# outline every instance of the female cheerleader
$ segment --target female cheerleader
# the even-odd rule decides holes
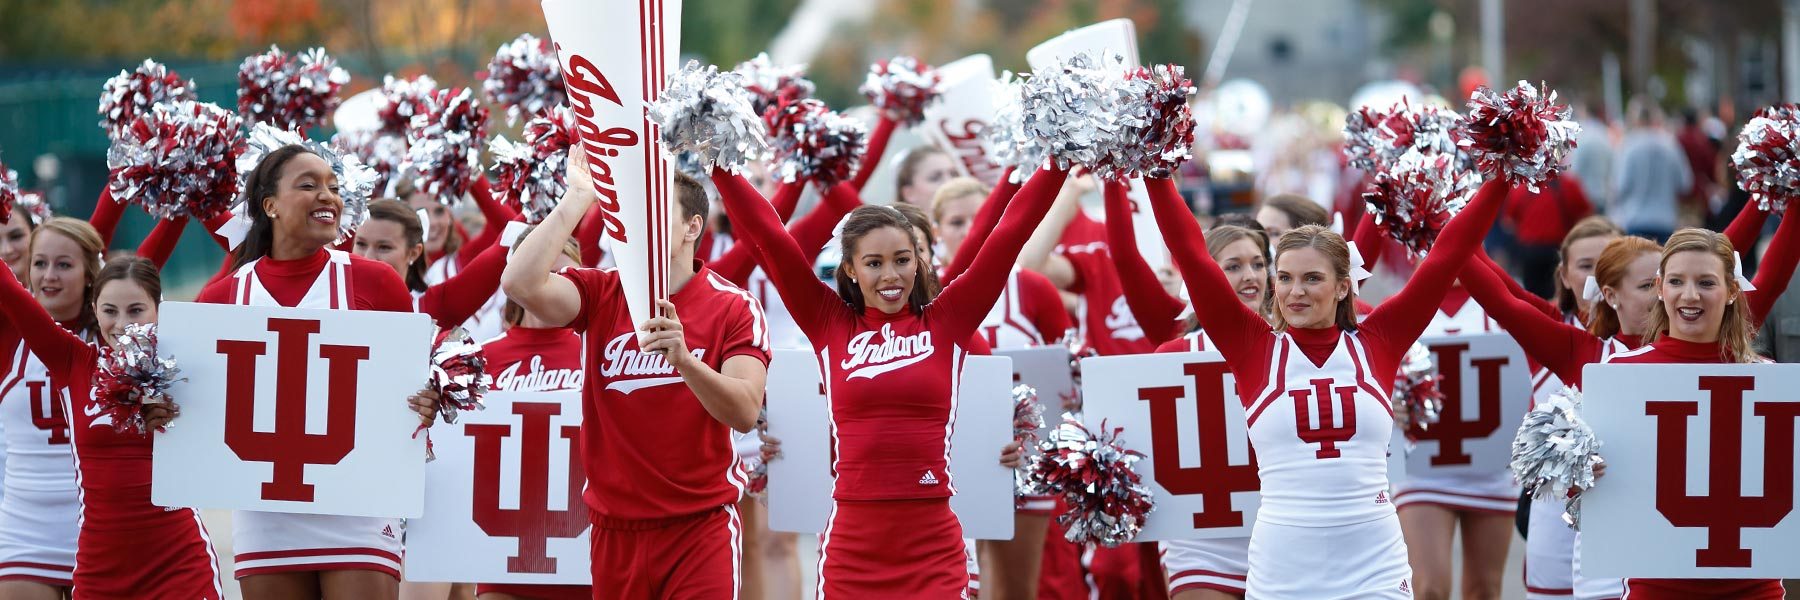
[[[58,598],[72,582],[71,574],[77,564],[79,516],[77,475],[72,454],[70,429],[61,397],[69,384],[52,378],[46,362],[18,333],[23,324],[0,322],[0,410],[0,429],[6,437],[5,493],[0,495],[0,597]],[[31,288],[39,306],[74,334],[89,340],[96,340],[93,281],[100,270],[105,244],[96,228],[78,219],[56,218],[35,227],[27,250],[28,270],[24,283]],[[166,260],[186,219],[163,221],[138,250],[159,263]],[[118,205],[103,197],[101,206],[116,211]]]
[[[401,195],[412,209],[425,211],[427,232],[425,263],[422,279],[426,285],[435,286],[450,280],[463,271],[472,268],[475,261],[502,237],[507,224],[520,216],[508,206],[494,198],[485,177],[477,176],[469,194],[486,220],[479,234],[470,238],[449,207],[423,194],[409,193]],[[490,338],[500,332],[500,311],[503,301],[497,291],[491,290],[481,297],[475,310],[458,321],[437,321],[445,329],[462,326],[477,340]],[[409,288],[419,291],[410,279]],[[411,187],[402,181],[403,188]]]
[[[1273,327],[1237,299],[1238,293],[1215,261],[1201,251],[1206,239],[1169,179],[1148,179],[1147,183],[1156,217],[1196,306],[1207,308],[1195,313],[1209,338],[1231,365],[1241,399],[1247,404],[1249,433],[1259,462],[1263,499],[1250,545],[1247,598],[1412,597],[1406,546],[1387,492],[1386,459],[1393,418],[1386,397],[1401,358],[1429,322],[1431,311],[1495,218],[1509,188],[1501,180],[1490,181],[1440,235],[1436,246],[1407,286],[1358,324],[1354,317],[1349,251],[1341,236],[1319,226],[1305,226],[1285,234],[1277,245]]]
[[[0,308],[35,355],[41,356],[55,386],[67,386],[62,409],[71,418],[70,430],[81,491],[77,563],[72,577],[76,596],[101,598],[152,597],[223,599],[215,554],[197,511],[187,508],[164,508],[151,503],[151,434],[117,427],[110,412],[97,410],[92,383],[101,353],[97,346],[65,329],[17,281],[0,280]],[[94,324],[106,346],[115,348],[126,324],[155,323],[161,294],[160,278],[156,264],[142,257],[126,257],[109,262],[92,281]],[[151,429],[174,416],[174,405],[149,408],[145,417]],[[52,223],[44,229],[46,239],[68,223],[85,228],[80,222]],[[26,596],[7,591],[8,598]]]
[[[1326,208],[1303,196],[1291,194],[1278,194],[1264,199],[1261,206],[1256,210],[1255,217],[1273,239],[1278,239],[1288,231],[1308,225],[1328,226],[1331,221],[1331,215]]]
[[[820,283],[801,249],[783,232],[775,211],[741,178],[716,169],[713,177],[744,243],[754,244],[762,265],[821,358],[830,399],[836,457],[835,511],[822,537],[818,588],[822,597],[856,597],[905,589],[914,597],[957,598],[965,595],[968,579],[960,528],[946,501],[955,488],[946,467],[948,429],[952,426],[962,353],[959,342],[974,335],[982,316],[1003,290],[1006,271],[1066,177],[1066,171],[1046,168],[1033,177],[974,262],[966,278],[960,278],[935,300],[926,300],[927,274],[907,220],[891,207],[862,207],[851,213],[840,236],[845,261],[836,270],[836,291]]]
[[[4,262],[17,281],[24,281],[28,275],[29,262],[28,258],[30,237],[36,225],[32,217],[15,205],[8,218],[0,221],[0,262]]]
[[[484,249],[469,265],[447,280],[428,285],[424,277],[425,267],[422,220],[420,215],[396,200],[384,199],[370,202],[368,218],[358,229],[353,246],[355,255],[387,264],[403,277],[414,298],[415,311],[430,315],[441,329],[448,330],[466,321],[498,289],[500,276],[506,261],[506,248],[496,244]],[[489,227],[504,227],[504,223],[490,223]]]
[[[329,248],[338,237],[344,203],[338,192],[337,177],[325,159],[302,146],[290,145],[268,153],[247,177],[243,205],[251,220],[250,230],[237,253],[231,275],[204,287],[196,302],[321,309],[411,312],[414,302],[398,272],[387,264]],[[311,598],[328,597],[395,598],[398,593],[402,527],[399,519],[238,511],[233,514],[236,577],[246,598]],[[408,399],[426,422],[435,414],[428,393]]]
[[[933,145],[920,145],[909,150],[897,167],[895,202],[922,208],[930,208],[938,189],[957,175],[952,157],[943,150]]]

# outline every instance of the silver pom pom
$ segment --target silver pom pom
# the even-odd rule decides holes
[[[1081,53],[1053,68],[1035,72],[1021,82],[1013,83],[1009,74],[1001,79],[1007,90],[993,122],[983,135],[992,157],[1001,165],[1015,167],[1015,177],[1039,167],[1048,159],[1063,170],[1078,165],[1094,169],[1102,165],[1107,156],[1107,141],[1119,139],[1129,126],[1119,113],[1123,74],[1123,58],[1117,55],[1100,61]]]
[[[243,153],[238,157],[237,166],[241,177],[247,178],[270,152],[288,145],[300,145],[324,160],[337,179],[338,193],[344,204],[343,212],[339,218],[339,240],[348,239],[361,225],[368,215],[368,205],[374,194],[379,174],[373,169],[364,165],[358,157],[331,144],[304,138],[294,132],[277,128],[264,123],[258,123],[251,130],[245,141]],[[233,210],[240,215],[245,214],[241,202]]]
[[[673,157],[684,151],[695,153],[702,165],[739,172],[746,163],[769,158],[770,150],[764,135],[764,124],[752,107],[750,94],[744,89],[743,75],[733,72],[722,72],[710,65],[702,67],[697,61],[689,61],[680,72],[670,76],[668,84],[658,99],[646,107],[649,119],[658,124],[664,150]]]
[[[1510,467],[1517,481],[1535,498],[1566,498],[1572,489],[1591,489],[1595,484],[1594,467],[1601,462],[1597,452],[1602,444],[1580,414],[1582,395],[1578,389],[1566,387],[1527,413],[1515,436]],[[1579,521],[1579,505],[1570,498],[1569,517],[1573,525]]]

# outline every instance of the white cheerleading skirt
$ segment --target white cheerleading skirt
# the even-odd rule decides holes
[[[1413,596],[1407,551],[1397,515],[1390,514],[1378,519],[1349,525],[1330,527],[1304,527],[1273,524],[1260,520],[1255,524],[1249,546],[1249,571],[1245,599],[1369,600],[1374,599],[1410,600]]]
[[[1410,505],[1438,505],[1454,511],[1471,511],[1510,515],[1516,512],[1520,490],[1509,469],[1502,469],[1493,472],[1447,471],[1429,471],[1422,474],[1408,473],[1405,479],[1395,484],[1394,504],[1398,509]]]
[[[1188,590],[1207,589],[1238,595],[1244,595],[1249,572],[1249,537],[1168,541],[1159,543],[1160,560],[1167,578],[1168,592],[1171,597]]]
[[[233,511],[235,577],[285,572],[343,570],[374,570],[400,578],[403,550],[403,526],[400,519],[243,511]]]
[[[75,565],[80,517],[79,497],[75,490],[36,490],[15,488],[7,491],[0,501],[0,580],[26,580],[57,586],[70,586]]]
[[[1573,543],[1572,559],[1574,582],[1574,597],[1578,600],[1618,600],[1624,596],[1624,579],[1612,577],[1602,578],[1586,577],[1582,575],[1580,567],[1580,537],[1578,532]]]
[[[1553,499],[1534,499],[1531,503],[1524,569],[1524,580],[1527,600],[1567,600],[1574,597],[1573,559],[1576,533],[1563,519],[1565,508],[1564,501]]]

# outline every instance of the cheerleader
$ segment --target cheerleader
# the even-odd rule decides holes
[[[1325,207],[1306,197],[1293,194],[1278,194],[1264,199],[1260,207],[1255,212],[1255,219],[1273,239],[1278,239],[1288,231],[1308,225],[1328,226],[1331,221],[1331,215]]]
[[[0,502],[0,597],[59,595],[72,585],[77,560],[80,514],[77,476],[64,396],[72,382],[55,378],[44,358],[21,334],[26,322],[0,320],[0,407],[0,431],[4,432],[8,457]],[[95,282],[105,247],[100,233],[91,224],[70,218],[56,218],[34,227],[27,253],[28,265],[26,283],[39,308],[82,340],[95,341]],[[143,254],[164,260],[186,219],[163,221],[138,250]],[[106,210],[118,210],[118,205],[103,197],[101,206],[114,205]],[[101,218],[102,223],[118,221],[114,218]]]
[[[1407,286],[1358,324],[1354,317],[1349,250],[1341,237],[1320,226],[1305,226],[1285,234],[1277,245],[1273,327],[1244,304],[1218,264],[1201,250],[1206,239],[1169,179],[1148,179],[1147,183],[1156,217],[1196,305],[1209,308],[1195,314],[1229,364],[1247,411],[1249,435],[1258,457],[1263,499],[1249,548],[1247,598],[1412,597],[1407,549],[1387,491],[1386,460],[1393,419],[1387,400],[1400,359],[1429,322],[1432,307],[1448,289],[1452,276],[1492,223],[1509,188],[1500,180],[1489,181],[1440,235],[1436,246]]]
[[[29,262],[28,257],[30,238],[36,224],[31,216],[15,204],[11,213],[7,219],[0,220],[0,261],[4,262],[17,281],[24,281],[28,275]]]
[[[1738,364],[1764,362],[1750,347],[1756,327],[1752,322],[1754,296],[1746,295],[1742,280],[1733,276],[1738,266],[1733,244],[1726,236],[1708,230],[1689,228],[1677,232],[1669,238],[1659,258],[1655,300],[1649,316],[1648,346],[1612,355],[1602,362],[1620,364],[1702,363]],[[1624,580],[1624,597],[1639,600],[1682,599],[1779,600],[1785,596],[1782,580],[1713,579],[1689,580],[1632,578]],[[1755,295],[1780,296],[1781,288],[1765,291],[1757,286]],[[1777,267],[1773,264],[1764,263],[1763,271]],[[1791,271],[1794,265],[1789,262],[1784,269]],[[1791,203],[1787,219],[1793,219]]]
[[[400,195],[412,209],[425,211],[426,251],[424,255],[426,266],[421,278],[426,285],[435,286],[450,280],[465,270],[470,269],[488,248],[495,246],[503,236],[506,224],[519,218],[515,211],[492,196],[486,177],[477,176],[469,194],[485,219],[481,232],[470,237],[447,205],[421,193],[408,193]],[[475,310],[458,321],[438,321],[446,329],[462,326],[475,339],[488,339],[499,333],[503,299],[497,291],[491,290],[481,298]],[[407,182],[402,181],[402,188],[410,187]]]
[[[959,342],[972,338],[985,311],[1004,290],[1004,273],[1066,177],[1066,171],[1048,168],[1035,175],[963,277],[928,301],[928,272],[908,221],[895,209],[880,207],[860,207],[846,220],[839,240],[845,259],[835,271],[836,290],[819,282],[800,248],[781,231],[778,217],[743,179],[717,170],[712,175],[744,243],[754,244],[760,261],[821,359],[830,403],[836,452],[833,514],[822,538],[818,589],[822,597],[854,597],[906,588],[914,597],[955,598],[965,595],[968,581],[961,529],[947,503],[955,488],[946,467],[962,354]]]
[[[235,257],[231,275],[205,286],[196,302],[319,309],[412,312],[413,300],[401,278],[390,265],[330,248],[340,234],[338,225],[345,207],[337,186],[338,177],[323,157],[297,144],[270,151],[247,176],[243,204],[252,225]],[[403,531],[400,519],[243,511],[233,512],[236,576],[246,597],[328,597],[391,598],[397,595]],[[435,413],[429,392],[408,399],[427,424]]]
[[[895,203],[911,205],[923,209],[930,208],[939,189],[957,176],[953,160],[948,153],[935,145],[920,145],[909,150],[898,165],[896,178]]]
[[[471,317],[498,288],[500,276],[506,261],[506,247],[490,244],[466,267],[450,278],[435,284],[428,284],[425,278],[424,215],[415,212],[396,200],[382,199],[370,203],[368,217],[358,230],[353,245],[354,254],[386,264],[402,276],[413,297],[415,311],[430,315],[442,330],[454,328]],[[504,223],[489,223],[488,228],[504,227]]]

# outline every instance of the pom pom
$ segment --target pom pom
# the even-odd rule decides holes
[[[1478,183],[1472,174],[1461,170],[1456,155],[1427,155],[1416,152],[1410,152],[1400,157],[1388,170],[1378,172],[1369,190],[1362,195],[1381,229],[1404,246],[1416,257],[1423,257],[1435,242],[1437,235],[1456,213],[1466,205]]]
[[[1565,387],[1527,413],[1516,434],[1512,447],[1511,469],[1516,479],[1535,499],[1568,499],[1568,514],[1564,517],[1579,530],[1579,496],[1568,498],[1572,489],[1591,489],[1595,484],[1594,467],[1602,461],[1597,453],[1602,444],[1581,415],[1582,394],[1578,389]]]
[[[1192,158],[1195,126],[1188,100],[1195,88],[1180,65],[1157,65],[1151,69],[1137,68],[1127,73],[1122,85],[1117,86],[1120,127],[1117,135],[1106,138],[1108,144],[1102,162],[1094,173],[1104,179],[1118,181],[1141,176],[1168,178],[1184,162]]]
[[[1455,133],[1465,125],[1462,116],[1455,111],[1428,104],[1415,108],[1405,99],[1386,110],[1364,106],[1346,116],[1344,131],[1344,152],[1349,166],[1371,173],[1377,173],[1388,169],[1410,150],[1429,155],[1459,153]]]
[[[1731,155],[1731,162],[1738,172],[1738,183],[1741,189],[1751,194],[1765,212],[1779,213],[1785,210],[1787,200],[1800,192],[1800,115],[1800,104],[1784,104],[1762,108],[1739,132],[1740,147]]]
[[[769,110],[785,102],[795,102],[812,97],[816,90],[814,83],[803,76],[804,65],[774,66],[767,53],[760,53],[754,58],[739,64],[734,71],[743,77],[745,89],[752,94],[751,102],[755,113],[767,118]],[[770,135],[776,135],[771,128]]]
[[[135,71],[122,71],[104,84],[99,103],[98,114],[102,117],[99,126],[115,139],[140,116],[149,112],[152,106],[168,102],[196,100],[194,83],[190,80],[185,81],[165,66],[147,58]]]
[[[238,108],[241,115],[255,123],[267,123],[282,129],[304,130],[321,125],[340,105],[339,91],[351,78],[346,71],[336,66],[336,61],[321,48],[314,48],[296,57],[284,53],[272,45],[270,52],[246,58],[239,68]]]
[[[1065,414],[1063,422],[1038,444],[1039,454],[1031,456],[1027,466],[1028,494],[1060,496],[1068,507],[1068,511],[1056,518],[1066,531],[1066,538],[1073,543],[1095,543],[1110,547],[1131,541],[1143,527],[1145,518],[1154,508],[1151,492],[1136,472],[1134,464],[1145,456],[1127,449],[1118,441],[1123,428],[1107,429],[1103,422],[1100,435],[1094,435],[1071,414]]]
[[[795,101],[782,101],[780,105],[765,114],[777,171],[783,181],[791,183],[801,178],[809,179],[822,187],[829,187],[854,176],[866,150],[867,131],[862,123],[830,110],[822,101],[808,98]]]
[[[1024,384],[1014,385],[1011,392],[1014,408],[1013,432],[1015,438],[1028,448],[1038,442],[1038,430],[1045,426],[1043,408],[1035,388]]]
[[[568,155],[574,135],[570,130],[571,114],[566,106],[559,106],[533,118],[524,126],[524,143],[513,143],[501,136],[490,143],[490,153],[496,158],[490,169],[498,181],[492,190],[497,199],[515,209],[530,224],[537,224],[550,213],[567,190],[565,175]]]
[[[416,177],[416,189],[447,205],[456,205],[467,194],[479,172],[480,145],[486,140],[486,125],[488,110],[476,103],[473,91],[468,88],[437,90],[426,105],[427,112],[413,115],[412,125],[407,132],[408,153],[406,163],[409,173]]]
[[[891,59],[871,65],[869,72],[859,91],[879,110],[884,118],[906,126],[915,125],[922,121],[925,106],[937,100],[941,92],[941,75],[931,67],[910,56],[897,56]]]
[[[1014,84],[1008,75],[1001,81],[1008,91],[997,108],[994,120],[982,134],[990,155],[999,165],[1015,167],[1015,178],[1021,178],[1050,160],[1063,169],[1078,165],[1095,169],[1105,160],[1109,142],[1116,144],[1123,128],[1118,110],[1118,88],[1122,83],[1121,72],[1122,58],[1116,55],[1106,61],[1113,67],[1104,69],[1095,65],[1098,61],[1082,54]]]
[[[1503,94],[1483,86],[1471,93],[1468,116],[1459,136],[1459,146],[1471,155],[1479,171],[1487,178],[1504,177],[1509,183],[1522,184],[1536,192],[1536,184],[1547,180],[1566,167],[1566,163],[1580,130],[1569,107],[1557,104],[1555,91],[1546,97],[1527,82],[1521,80],[1517,86]]]
[[[50,204],[43,194],[31,191],[20,191],[16,201],[10,204],[15,216],[22,215],[29,219],[33,227],[43,224],[55,216]],[[4,213],[8,209],[0,208],[0,213]],[[5,217],[0,217],[0,221],[4,221]]]
[[[11,213],[15,205],[20,203],[21,195],[17,179],[18,175],[16,171],[5,167],[4,163],[0,163],[0,223],[6,223],[10,222]]]
[[[1442,378],[1432,360],[1430,351],[1425,345],[1415,342],[1406,354],[1397,373],[1391,397],[1395,415],[1403,432],[1409,441],[1416,441],[1416,433],[1427,429],[1439,420],[1444,400],[1444,394],[1440,386]]]
[[[269,153],[288,145],[299,145],[324,160],[336,178],[338,194],[345,207],[338,220],[339,240],[348,239],[361,225],[367,217],[369,203],[374,196],[380,176],[376,170],[364,165],[357,156],[336,146],[301,137],[298,133],[258,123],[246,137],[242,155],[238,157],[237,169],[246,179]]]
[[[770,154],[764,135],[764,125],[751,106],[751,94],[744,89],[742,75],[732,72],[721,72],[711,65],[702,67],[697,61],[689,61],[682,70],[672,76],[660,97],[646,108],[649,118],[659,126],[661,143],[672,156],[686,151],[696,154],[702,165],[737,172],[748,162],[766,159]]]
[[[227,209],[237,199],[239,188],[237,160],[242,150],[237,141],[241,122],[238,116],[213,104],[178,101],[154,106],[114,138],[106,159],[111,172],[109,186],[116,201],[137,203],[158,220],[186,216],[208,219]]]
[[[405,136],[387,134],[376,131],[340,131],[330,139],[333,145],[354,156],[371,171],[373,177],[372,188],[379,195],[391,195],[391,183],[398,174],[404,172],[408,148]]]
[[[522,117],[534,117],[552,108],[565,105],[566,91],[562,77],[558,57],[547,41],[526,33],[500,47],[490,62],[482,87],[485,98],[492,104],[505,107],[508,125],[514,124]]]
[[[169,403],[168,390],[176,382],[185,380],[177,377],[180,371],[174,359],[158,355],[156,325],[152,323],[126,325],[115,346],[103,350],[93,377],[94,398],[103,413],[95,418],[95,426],[109,421],[116,432],[132,431],[148,433],[143,413],[144,406]]]
[[[396,79],[391,74],[384,77],[381,99],[377,114],[381,123],[380,133],[404,136],[412,126],[413,117],[432,113],[433,98],[437,90],[437,82],[428,76],[421,75],[411,79]]]
[[[459,327],[450,331],[435,347],[432,354],[429,388],[439,394],[437,412],[445,423],[455,424],[458,411],[470,411],[484,408],[483,400],[492,385],[492,379],[486,370],[487,359],[481,346],[473,342],[467,332]]]

